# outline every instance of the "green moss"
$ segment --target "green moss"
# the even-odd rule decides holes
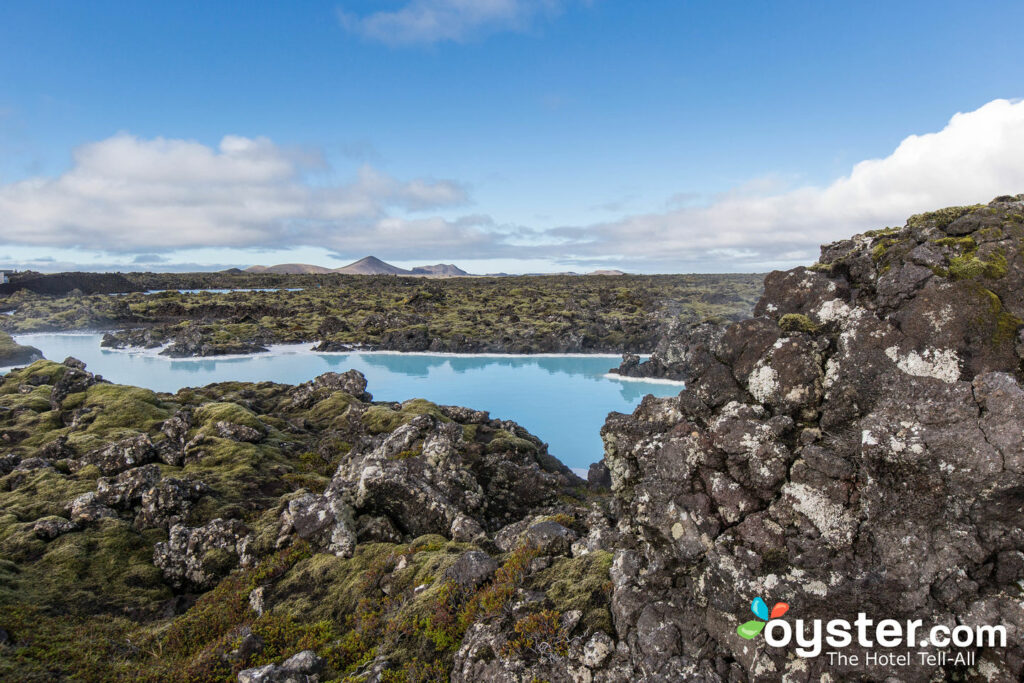
[[[1016,339],[1017,331],[1024,323],[1021,319],[1007,311],[1004,307],[1000,298],[996,293],[986,289],[982,291],[987,298],[990,314],[995,324],[995,329],[991,340],[994,346],[1000,346]]]
[[[96,417],[87,428],[87,433],[100,436],[115,430],[131,430],[147,432],[155,428],[158,423],[170,417],[171,413],[161,402],[154,392],[136,387],[112,384],[97,384],[88,388],[81,407],[88,408],[95,413]]]
[[[890,248],[898,242],[896,239],[886,238],[881,240],[872,247],[871,254],[872,258],[876,263],[882,259]]]
[[[31,392],[23,394],[19,393],[9,393],[0,397],[0,405],[15,410],[29,410],[37,412],[41,412],[49,410],[52,387],[48,385],[42,385],[32,389]]]
[[[586,330],[585,343],[590,351],[650,351],[663,324],[680,315],[688,321],[716,315],[730,321],[748,316],[762,289],[761,275],[704,275],[622,276],[611,286],[608,277],[550,276],[518,278],[477,278],[432,281],[429,285],[403,278],[377,278],[334,276],[294,276],[158,275],[126,274],[145,288],[225,285],[254,284],[261,276],[279,286],[306,286],[303,292],[271,292],[131,295],[120,297],[70,295],[58,298],[24,293],[13,316],[0,316],[0,329],[10,332],[44,331],[55,329],[102,329],[147,326],[154,340],[170,340],[191,324],[205,343],[220,351],[242,350],[249,344],[330,340],[343,343],[380,344],[389,348],[402,347],[426,329],[442,350],[465,351],[484,350],[498,343],[515,352],[529,353],[556,349],[570,328]],[[128,343],[131,334],[118,332],[113,334]]]
[[[390,432],[407,423],[419,415],[430,415],[443,422],[451,421],[441,411],[437,405],[423,399],[415,399],[403,402],[397,410],[385,405],[374,405],[369,407],[363,415],[362,421],[372,433],[381,433]]]
[[[205,425],[212,425],[222,421],[246,426],[260,430],[264,429],[264,425],[253,412],[236,403],[222,402],[205,403],[195,411],[195,417],[198,422]]]
[[[991,279],[997,279],[1006,277],[1008,266],[1004,253],[1000,250],[992,253],[988,260],[979,259],[976,252],[966,253],[951,259],[948,271],[950,278],[956,280],[976,279],[983,277]]]
[[[422,454],[422,445],[413,448],[404,450],[390,457],[393,460],[401,460],[418,457]]]
[[[1004,232],[1001,228],[994,226],[979,229],[976,233],[979,239],[983,241],[995,241],[1003,239],[1006,236]]]
[[[13,559],[20,560],[20,571],[15,584],[10,591],[0,592],[0,603],[29,602],[76,613],[130,610],[140,613],[152,612],[171,595],[158,570],[152,563],[152,545],[163,536],[163,531],[153,530],[141,533],[122,520],[106,519],[81,531],[68,533],[48,542],[36,539],[28,523],[3,540],[3,545]]]
[[[963,216],[983,208],[983,204],[974,204],[976,205],[948,207],[936,211],[913,215],[907,220],[907,225],[911,227],[924,227],[930,225],[940,229],[944,228],[959,218]]]
[[[308,412],[308,419],[317,426],[322,428],[336,423],[338,419],[346,415],[352,405],[359,404],[358,400],[349,395],[342,392],[336,392],[314,405]]]
[[[43,468],[23,474],[10,475],[0,478],[0,482],[10,482],[13,477],[24,477],[18,486],[9,490],[0,489],[0,509],[3,515],[13,522],[30,522],[43,517],[53,515],[66,515],[64,504],[80,494],[95,489],[95,477],[86,472],[72,477],[67,477],[49,468]],[[4,550],[0,556],[10,557],[21,554],[21,549],[8,545],[4,545],[6,535],[15,531],[16,525],[0,523],[0,550]],[[42,547],[32,542],[27,549],[28,556]],[[92,473],[99,472],[93,468]]]
[[[815,322],[805,315],[792,313],[781,316],[778,322],[779,327],[785,332],[793,333],[798,332],[813,334],[818,331],[819,327]]]
[[[608,608],[610,599],[611,585],[609,572],[614,556],[606,551],[596,551],[576,558],[560,558],[550,567],[531,578],[530,585],[536,590],[543,590],[558,612],[563,613],[570,610],[579,610],[583,612],[582,622],[586,629],[612,631],[611,615]]]
[[[487,443],[487,453],[494,453],[510,451],[521,453],[535,453],[539,450],[537,444],[527,439],[522,438],[504,430],[499,430],[494,433],[493,438]]]
[[[68,368],[60,363],[44,360],[35,362],[24,368],[13,370],[2,377],[0,384],[0,394],[11,394],[18,393],[20,384],[47,385],[53,386]]]
[[[973,251],[977,249],[977,244],[973,237],[967,236],[963,237],[945,237],[940,239],[934,240],[934,243],[940,246],[954,247],[956,248]]]

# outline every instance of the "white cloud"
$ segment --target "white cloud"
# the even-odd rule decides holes
[[[555,15],[567,4],[567,0],[412,0],[404,6],[394,11],[382,11],[360,16],[339,9],[338,15],[342,26],[351,31],[389,45],[427,44],[446,41],[460,42],[493,32],[525,30],[538,17]]]
[[[699,206],[690,195],[679,195],[666,211],[632,215],[598,224],[542,230],[498,224],[486,215],[466,215],[452,220],[435,214],[468,203],[467,191],[455,181],[400,180],[366,165],[346,185],[324,186],[307,182],[305,172],[325,166],[317,154],[281,147],[264,138],[225,137],[216,149],[187,140],[145,139],[122,135],[82,146],[75,152],[72,167],[60,176],[35,178],[0,186],[0,244],[29,247],[127,254],[153,254],[200,248],[222,249],[212,257],[218,263],[249,260],[236,254],[228,258],[227,248],[275,250],[319,246],[343,260],[371,253],[402,261],[487,259],[548,261],[554,269],[588,270],[601,265],[639,271],[760,271],[814,262],[819,245],[871,228],[902,224],[909,215],[950,205],[989,201],[994,196],[1024,191],[1024,103],[997,99],[971,112],[956,114],[940,132],[906,137],[889,157],[860,162],[845,176],[824,187],[781,188],[777,179],[751,183]]]
[[[592,226],[557,229],[554,233],[575,243],[562,248],[565,255],[580,263],[607,261],[608,254],[617,254],[622,262],[675,269],[672,264],[700,264],[705,270],[714,268],[714,263],[752,269],[791,264],[795,255],[817,253],[817,246],[867,229],[901,224],[912,214],[952,205],[985,202],[998,195],[1024,193],[1024,101],[995,100],[974,111],[956,114],[940,132],[906,137],[889,157],[858,162],[849,174],[824,187],[803,187],[779,193],[772,185],[727,194],[704,206],[687,206],[666,212],[641,214]],[[728,253],[737,259],[722,259]]]
[[[364,165],[349,184],[318,187],[303,180],[303,172],[324,165],[316,154],[283,148],[266,139],[225,136],[216,150],[194,141],[157,138],[150,141],[123,134],[76,149],[71,169],[56,178],[33,178],[0,187],[0,243],[102,249],[110,251],[152,251],[204,246],[239,247],[315,244],[338,248],[375,239],[395,239],[410,247],[423,246],[416,234],[427,224],[435,234],[447,226],[447,234],[470,238],[470,227],[435,219],[398,218],[393,211],[413,212],[460,205],[468,201],[464,188],[455,182],[418,179],[402,181]]]

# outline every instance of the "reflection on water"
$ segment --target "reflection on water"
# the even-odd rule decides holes
[[[376,400],[398,401],[422,397],[440,404],[463,405],[488,411],[495,417],[515,420],[549,444],[551,452],[571,467],[585,467],[602,457],[603,445],[598,432],[609,411],[631,412],[647,393],[664,396],[677,394],[681,386],[609,379],[603,375],[618,362],[616,358],[599,356],[456,356],[381,353],[319,354],[309,351],[307,346],[276,348],[273,353],[244,357],[194,360],[172,360],[149,353],[127,353],[99,348],[102,335],[21,335],[17,340],[40,348],[48,359],[61,360],[70,355],[85,361],[91,370],[114,382],[144,386],[157,391],[176,392],[179,388],[223,381],[272,381],[296,385],[325,372],[357,369],[365,375]]]

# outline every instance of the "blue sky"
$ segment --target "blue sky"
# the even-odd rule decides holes
[[[1024,104],[1024,61],[1020,57],[1021,3],[888,2],[881,3],[522,0],[405,0],[393,2],[201,3],[58,2],[6,3],[0,9],[0,260],[42,268],[188,268],[298,261],[338,266],[370,253],[403,265],[451,260],[479,272],[557,271],[615,267],[638,272],[763,270],[813,261],[818,243],[901,220],[914,211],[1024,191]]]

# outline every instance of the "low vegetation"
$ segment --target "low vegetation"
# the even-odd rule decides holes
[[[40,361],[0,377],[0,437],[5,445],[0,474],[0,679],[26,681],[230,681],[243,669],[279,662],[303,650],[314,650],[325,662],[324,680],[352,680],[374,661],[387,660],[383,681],[446,680],[463,637],[472,624],[506,620],[519,636],[507,656],[536,657],[531,649],[565,613],[579,611],[579,633],[612,628],[607,598],[611,555],[604,551],[532,564],[543,552],[525,540],[505,551],[486,538],[458,541],[435,533],[409,534],[384,541],[368,531],[348,557],[281,530],[290,501],[326,490],[334,473],[403,430],[429,419],[439,434],[451,432],[468,463],[525,463],[538,473],[566,471],[546,454],[545,445],[512,423],[490,420],[485,414],[413,400],[400,404],[371,402],[357,373],[333,377],[332,384],[285,385],[229,382],[167,394],[102,382],[76,364]],[[248,539],[246,552],[231,545],[197,549],[191,558],[213,581],[177,583],[158,563],[154,550],[168,543],[172,528],[199,529],[220,519],[240,526]],[[483,550],[497,562],[496,571],[476,584],[457,583],[448,570],[466,553]],[[538,520],[579,528],[580,505],[603,500],[598,494],[566,489],[564,499]],[[396,466],[425,467],[425,439],[417,439],[389,458]],[[513,618],[510,607],[527,590],[543,599]],[[357,512],[356,527],[381,518]],[[266,596],[263,605],[252,601],[256,590]],[[130,483],[149,476],[140,490]]]
[[[14,314],[0,316],[0,328],[12,334],[43,331],[82,330],[123,330],[109,336],[108,345],[156,347],[174,342],[174,355],[212,355],[253,351],[272,343],[319,342],[324,350],[342,350],[354,344],[395,350],[468,352],[495,351],[521,353],[571,351],[618,352],[652,350],[663,328],[673,320],[738,319],[748,316],[761,290],[761,275],[568,276],[439,279],[429,280],[388,276],[294,275],[267,277],[283,290],[221,293],[138,292],[122,295],[72,293],[59,297],[20,290],[0,300]],[[127,274],[122,277],[152,286],[184,289],[206,281],[219,286],[251,284],[252,275],[209,275],[155,276]]]

